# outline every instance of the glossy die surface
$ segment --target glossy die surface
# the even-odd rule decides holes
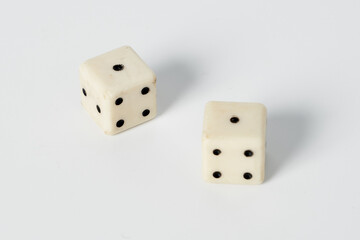
[[[156,77],[154,73],[136,53],[130,46],[124,46],[88,60],[80,66],[80,79],[82,95],[81,101],[83,106],[94,120],[106,134],[112,135],[123,131],[156,117]]]
[[[265,159],[265,143],[266,121],[266,109],[264,105],[257,103],[218,102],[209,102],[206,106],[204,120],[202,140],[202,150],[203,176],[206,181],[213,183],[246,184],[259,184],[264,181]]]

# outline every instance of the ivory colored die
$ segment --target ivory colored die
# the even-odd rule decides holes
[[[106,134],[111,135],[121,132],[156,117],[156,77],[154,73],[134,51],[130,46],[124,46],[88,60],[80,66],[80,81],[82,89],[82,104],[89,114]]]
[[[210,102],[206,105],[203,129],[202,142],[202,150],[203,176],[206,181],[213,183],[246,184],[258,184],[262,183],[264,179],[265,161],[265,143],[266,121],[266,110],[265,106],[259,103],[214,102]]]

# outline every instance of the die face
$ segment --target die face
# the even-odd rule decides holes
[[[261,184],[264,180],[264,173],[265,155],[264,146],[256,142],[249,142],[245,139],[239,138],[236,140],[224,140],[214,139],[216,140],[209,139],[203,140],[202,152],[203,160],[203,177],[205,181],[213,183],[244,184]]]
[[[89,85],[87,81],[84,81],[82,77],[80,77],[81,87],[81,103],[82,105],[96,123],[97,125],[107,133],[112,127],[111,123],[108,120],[108,113],[111,112],[111,107],[109,103],[106,98],[102,95],[97,93],[94,88],[92,88],[90,84]]]
[[[155,83],[145,84],[146,85],[141,84],[120,94],[115,98],[110,101],[111,109],[109,122],[110,122],[111,127],[106,133],[112,135],[121,132],[152,119],[156,116],[157,111],[156,100],[156,88]]]
[[[124,46],[88,60],[80,66],[80,74],[84,80],[89,82],[93,88],[97,90],[100,94],[104,94],[111,98],[113,98],[122,93],[139,85],[154,83],[156,82],[156,77],[154,73],[136,53],[130,46]]]
[[[82,104],[94,120],[103,130],[106,134],[111,135],[124,131],[130,128],[147,121],[155,117],[157,112],[156,105],[156,78],[154,74],[130,47],[123,47],[89,60],[80,66],[80,79],[82,90]]]
[[[203,176],[206,181],[213,183],[248,184],[258,184],[262,183],[264,179],[265,159],[265,139],[266,117],[266,109],[262,104],[254,103],[238,103],[216,102],[211,102],[206,105],[202,145],[203,169]]]
[[[265,139],[266,111],[265,105],[258,103],[249,103],[227,102],[217,102],[213,101],[208,103],[205,110],[204,127],[203,132],[210,138],[236,138],[240,137],[245,138]]]

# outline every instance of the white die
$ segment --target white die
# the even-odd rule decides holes
[[[134,51],[130,46],[124,46],[88,60],[80,66],[80,81],[82,89],[82,104],[96,122],[106,134],[112,135],[123,131],[156,117],[156,77],[154,73]]]
[[[203,176],[206,181],[214,183],[247,184],[258,184],[262,183],[264,179],[265,161],[266,109],[264,105],[257,103],[216,102],[209,102],[206,106],[205,113],[202,140],[202,150]]]

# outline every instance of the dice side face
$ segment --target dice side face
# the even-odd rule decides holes
[[[156,96],[156,84],[154,79],[153,81],[144,83],[130,89],[120,94],[115,98],[110,101],[111,108],[110,125],[111,125],[110,134],[116,134],[155,118],[157,113]]]
[[[154,73],[130,47],[126,46],[120,48],[88,60],[80,66],[80,80],[82,89],[82,104],[90,115],[106,134],[113,135],[126,130],[149,120],[156,116],[156,77]]]
[[[211,102],[207,104],[205,112],[202,146],[203,177],[205,181],[213,183],[246,184],[259,184],[264,181],[265,161],[265,139],[266,117],[266,108],[261,104],[245,103]]]
[[[111,107],[107,101],[107,97],[97,92],[96,89],[92,88],[91,83],[81,76],[80,75],[81,93],[81,104],[100,128],[108,135],[111,131],[112,127],[109,120],[110,115],[107,113],[111,112]]]
[[[249,141],[240,138],[237,140],[233,139],[232,141],[221,139],[204,139],[202,148],[203,150],[202,157],[203,155],[203,177],[205,181],[213,183],[244,184],[261,184],[264,180],[264,175],[265,153],[264,148],[259,141]],[[250,150],[252,154],[248,154]]]

